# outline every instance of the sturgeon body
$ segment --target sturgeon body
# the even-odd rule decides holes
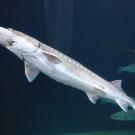
[[[54,49],[47,45],[42,43],[36,39],[29,36],[21,32],[11,29],[0,27],[0,44],[9,50],[16,55],[22,60],[24,61],[25,69],[25,74],[29,82],[32,82],[40,72],[50,77],[58,82],[71,86],[84,92],[85,92],[91,102],[95,104],[98,99],[101,98],[106,98],[115,101],[126,113],[128,110],[128,106],[132,107],[135,111],[135,102],[129,97],[127,95],[122,89],[121,86],[121,80],[117,80],[110,82],[107,81],[90,70],[85,67],[81,64],[68,56]]]

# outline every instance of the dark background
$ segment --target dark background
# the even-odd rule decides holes
[[[0,0],[0,26],[5,27],[10,27],[24,32],[62,51],[80,62],[101,76],[108,80],[123,79],[122,87],[129,96],[135,96],[135,74],[131,74],[125,73],[119,76],[117,70],[118,66],[123,66],[134,63],[135,54],[124,51],[111,46],[109,44],[116,46],[118,45],[127,47],[131,49],[135,49],[135,1],[121,0],[114,1],[101,0],[94,1],[86,0],[85,1],[79,0],[75,1],[70,0],[66,5],[66,8],[61,9],[61,5],[57,4],[62,2],[62,0],[11,0]],[[115,106],[108,104],[99,104],[93,105],[84,93],[68,86],[57,83],[53,80],[42,74],[39,75],[34,82],[30,83],[29,84],[24,74],[24,67],[23,62],[7,50],[1,47],[0,48],[0,107],[0,134],[7,135],[41,134],[54,135],[58,133],[71,132],[104,130],[135,129],[135,122],[124,122],[112,120],[110,119],[110,115],[115,112],[120,110],[119,106]],[[68,32],[69,43],[66,38],[59,38],[57,43],[54,37],[58,37],[57,33],[63,33],[63,31],[69,31],[65,25],[58,23],[58,25],[54,25],[56,21],[61,22],[64,19],[71,24],[70,30],[73,30]],[[70,12],[71,18],[66,19],[66,15],[59,16],[59,12],[55,14],[56,9],[66,10]],[[45,20],[49,16],[48,22]],[[48,9],[48,4],[50,8]]]

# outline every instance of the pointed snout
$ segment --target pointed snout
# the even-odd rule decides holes
[[[11,30],[6,28],[0,27],[0,45],[5,46],[5,45],[8,40],[12,39],[13,35],[14,35],[12,31]]]

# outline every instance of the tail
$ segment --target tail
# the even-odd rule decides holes
[[[129,103],[129,106],[133,108],[134,111],[135,109],[135,101],[134,100],[130,98],[130,102],[132,103]]]
[[[116,103],[120,106],[123,111],[127,112],[128,111],[128,107],[131,107],[134,111],[135,109],[135,101],[132,99],[128,97],[128,101],[122,100],[116,100]]]

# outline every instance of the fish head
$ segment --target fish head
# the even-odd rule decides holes
[[[11,41],[12,41],[14,36],[13,32],[9,29],[8,29],[1,27],[0,28],[0,44],[5,47],[7,48],[7,47],[11,45]]]
[[[23,33],[22,33],[10,28],[6,28],[0,27],[0,44],[7,49],[16,55],[21,59],[23,59],[22,57],[22,53],[27,52],[32,52],[36,50],[37,48],[37,46],[32,43],[34,43],[32,39],[28,36]]]

